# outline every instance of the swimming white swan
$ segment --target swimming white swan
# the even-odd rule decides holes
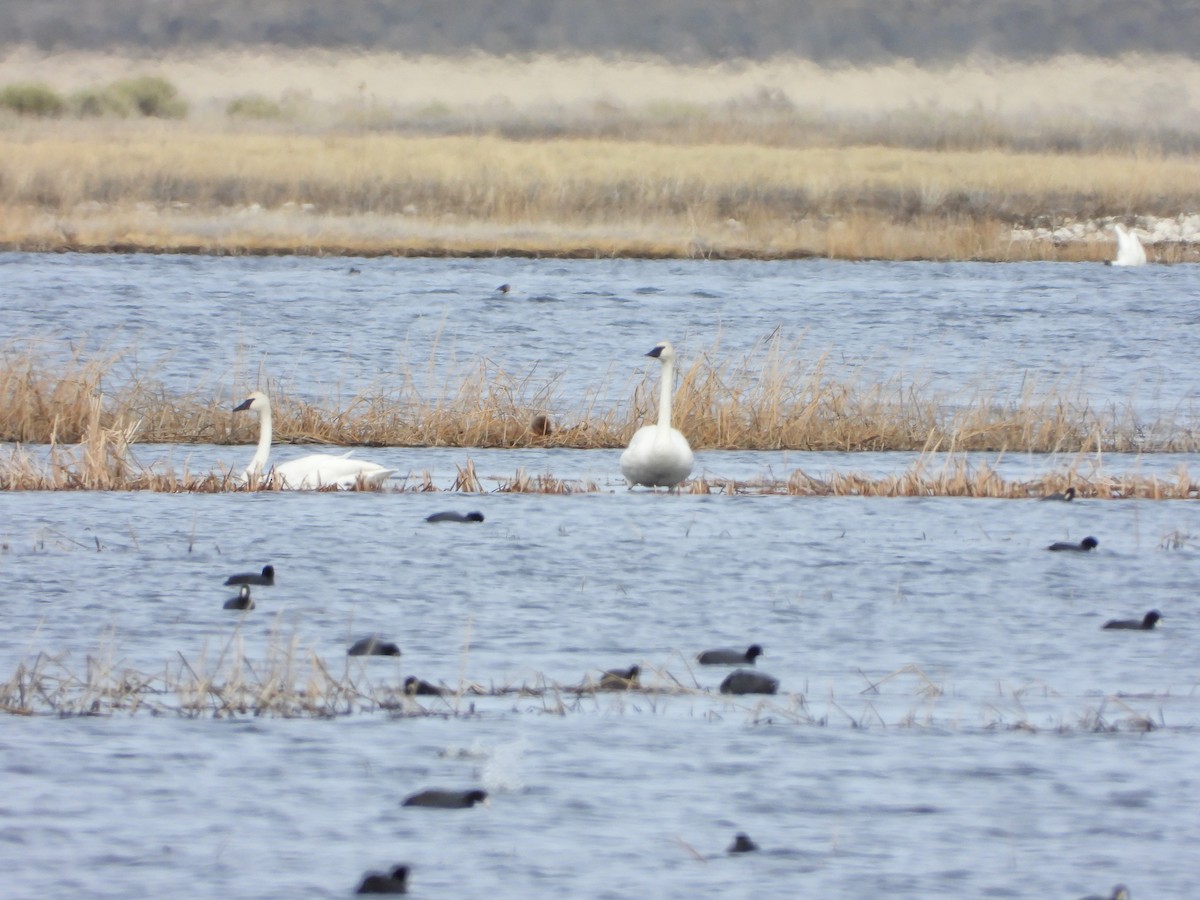
[[[694,459],[693,453],[685,436],[671,425],[671,417],[675,352],[670,342],[661,342],[645,355],[658,358],[662,366],[658,424],[642,426],[634,435],[628,447],[619,458],[623,475],[633,485],[673,487],[686,479],[692,470]]]
[[[1110,264],[1116,266],[1138,266],[1147,264],[1147,257],[1143,246],[1137,235],[1129,230],[1121,223],[1116,223],[1114,227],[1118,244],[1117,257]]]
[[[235,408],[234,412],[248,410],[257,412],[260,419],[260,434],[255,455],[240,480],[247,483],[255,476],[262,478],[275,477],[284,489],[312,489],[333,486],[344,489],[355,487],[360,476],[367,486],[378,487],[396,472],[375,463],[349,458],[349,452],[343,455],[313,454],[279,464],[271,468],[267,467],[272,441],[272,415],[270,401],[266,394],[254,390],[246,400]]]

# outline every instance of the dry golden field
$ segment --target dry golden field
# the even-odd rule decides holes
[[[539,58],[415,59],[381,54],[269,53],[135,59],[80,53],[51,57],[20,50],[0,59],[0,85],[38,80],[65,94],[139,72],[159,75],[176,84],[191,110],[184,120],[0,116],[0,246],[30,249],[130,249],[241,253],[496,254],[991,259],[1103,259],[1112,255],[1109,221],[1177,220],[1200,210],[1200,102],[1180,87],[1200,74],[1200,63],[1168,58],[1109,63],[1077,57],[1027,65],[980,61],[942,68],[906,66],[827,69],[796,60],[688,69],[653,61]],[[1014,237],[1014,230],[1088,222],[1083,238],[1065,242]],[[1148,248],[1152,258],[1169,262],[1198,258],[1200,234]],[[228,114],[230,104],[253,97],[256,117]]]

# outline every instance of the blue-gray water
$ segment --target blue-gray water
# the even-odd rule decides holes
[[[9,337],[40,339],[46,357],[102,348],[127,351],[115,375],[151,377],[178,391],[220,387],[244,392],[262,375],[317,398],[395,388],[395,376],[405,372],[430,390],[457,385],[481,361],[536,388],[554,382],[554,400],[575,411],[590,397],[605,406],[626,400],[647,366],[641,356],[659,339],[671,338],[686,364],[694,354],[717,348],[718,362],[739,362],[772,334],[838,379],[900,381],[946,391],[952,400],[979,392],[998,402],[1047,393],[1130,409],[1147,422],[1191,412],[1199,395],[1191,373],[1200,324],[1195,266],[1155,266],[1125,270],[1094,264],[940,264],[928,263],[585,261],[246,258],[0,254],[0,305]],[[516,288],[508,297],[493,292],[502,281]]]
[[[236,633],[252,661],[288,641],[361,679],[397,685],[405,675],[492,687],[576,683],[607,668],[642,663],[648,684],[698,686],[710,694],[570,695],[487,697],[422,703],[460,716],[412,718],[377,712],[325,720],[134,715],[0,717],[0,860],[7,896],[345,897],[365,870],[411,862],[414,896],[1073,897],[1127,883],[1136,897],[1189,897],[1196,881],[1200,631],[1194,622],[1200,527],[1194,502],[985,500],[682,496],[625,491],[617,478],[616,452],[362,450],[408,473],[430,469],[444,488],[467,456],[481,473],[547,472],[597,479],[600,494],[0,494],[0,564],[6,595],[0,638],[0,678],[42,650],[82,676],[90,658],[147,674],[215,661]],[[610,370],[615,391],[656,339],[681,335],[692,347],[746,350],[778,324],[815,349],[841,345],[872,372],[931,371],[947,385],[988,375],[1018,385],[1025,365],[1038,377],[1080,378],[1097,402],[1147,401],[1147,416],[1191,403],[1197,304],[1187,267],[1117,273],[1094,266],[1040,266],[360,261],[0,256],[5,329],[12,337],[105,344],[115,323],[161,378],[182,389],[228,380],[240,342],[266,373],[314,390],[388,373],[437,346],[464,361],[485,353],[510,369],[563,371],[567,399]],[[903,470],[903,455],[699,454],[696,468],[731,477],[804,470]],[[715,694],[725,671],[694,666],[698,649],[763,643],[758,668],[781,679],[781,694],[765,702]],[[438,785],[488,788],[490,807],[448,812],[401,808],[407,793]],[[280,583],[255,591],[260,607],[244,618],[222,609],[224,576],[274,563]],[[249,448],[137,448],[142,457],[193,453],[192,470],[246,463]],[[400,659],[346,660],[349,640],[377,631],[402,645]],[[1095,465],[1168,472],[1194,460],[1181,456],[1096,458]],[[1106,618],[1139,616],[1153,607],[1167,616],[1155,633],[1101,631]],[[484,511],[483,525],[425,525],[425,515],[443,509]],[[1049,554],[1048,542],[1098,536],[1094,554]],[[1049,471],[1066,461],[1020,456],[999,461],[1019,473]],[[733,858],[722,853],[737,831],[749,832],[764,852]],[[488,295],[501,280],[523,286],[519,307]]]

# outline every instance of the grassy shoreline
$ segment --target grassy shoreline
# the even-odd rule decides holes
[[[587,139],[518,142],[491,136],[319,135],[199,132],[189,123],[92,124],[50,122],[0,132],[0,247],[14,250],[231,254],[747,258],[794,258],[986,260],[1105,260],[1114,254],[1110,223],[1168,220],[1178,224],[1200,207],[1200,187],[1192,158],[1104,154],[1065,156],[991,151],[953,152],[881,147],[779,148],[750,145],[691,145]],[[1150,258],[1165,262],[1200,261],[1200,229],[1149,248]],[[1021,231],[1067,224],[1084,223],[1080,240],[1022,238]]]
[[[1148,254],[1158,262],[1200,261],[1200,132],[1189,103],[1150,102],[1164,83],[1200,76],[1200,64],[1178,59],[1087,60],[1075,57],[1035,64],[983,63],[928,68],[900,65],[840,71],[795,60],[691,70],[654,61],[585,59],[403,58],[392,55],[237,53],[150,59],[15,52],[0,58],[0,82],[35,77],[60,91],[147,71],[178,85],[189,118],[33,118],[0,112],[0,249],[32,251],[264,254],[708,258],[795,258],[985,260],[1101,260],[1113,257],[1113,222],[1141,226],[1145,237],[1166,224]],[[1079,90],[1050,102],[1043,86],[1064,77]]]

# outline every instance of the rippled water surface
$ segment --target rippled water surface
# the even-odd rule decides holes
[[[965,389],[986,390],[998,400],[1018,398],[1024,391],[1062,393],[1134,410],[1153,420],[1190,409],[1198,397],[1192,350],[1200,336],[1200,301],[1194,266],[1152,266],[1127,271],[1094,264],[942,264],[924,263],[596,261],[244,258],[0,254],[0,299],[13,338],[46,338],[46,352],[67,354],[82,347],[124,349],[130,374],[151,374],[172,389],[185,390],[266,376],[317,396],[392,386],[400,373],[441,386],[485,358],[498,369],[541,385],[556,377],[559,401],[577,410],[588,397],[611,403],[626,400],[643,352],[660,339],[671,338],[685,359],[718,346],[719,360],[740,360],[773,333],[839,378],[901,379],[960,395]],[[500,282],[514,286],[509,295],[494,293]]]
[[[0,716],[0,894],[25,896],[345,897],[365,870],[411,862],[414,897],[1074,897],[1128,883],[1135,897],[1190,897],[1196,884],[1200,630],[1195,623],[1200,527],[1195,503],[694,496],[629,492],[617,482],[616,452],[377,450],[371,457],[443,480],[469,454],[482,474],[527,471],[595,479],[602,491],[578,495],[0,493],[1,680],[44,651],[82,679],[90,664],[151,674],[209,667],[239,642],[252,663],[293,644],[300,678],[314,653],[339,676],[393,686],[410,674],[456,686],[551,688],[546,692],[425,700],[430,717],[366,712],[331,719],[154,715],[148,709],[86,717]],[[467,361],[486,354],[510,370],[563,372],[562,396],[573,399],[600,371],[616,397],[654,339],[676,335],[693,348],[743,352],[776,327],[875,373],[922,372],[947,385],[977,378],[1082,378],[1096,402],[1145,402],[1147,414],[1177,410],[1193,400],[1196,307],[1185,266],[1125,273],[1071,266],[352,261],[0,256],[0,284],[9,334],[57,344],[126,345],[177,389],[227,380],[239,357],[314,392],[427,362],[430,352]],[[697,454],[697,468],[732,477],[833,469],[889,472],[912,462],[897,455]],[[726,671],[695,666],[698,649],[763,644],[758,668],[782,681],[775,698],[725,698],[715,691]],[[246,617],[222,609],[224,576],[272,562],[280,575]],[[403,797],[424,786],[486,787],[489,807],[437,812],[400,807]],[[636,662],[653,692],[592,695],[554,689]],[[248,449],[141,447],[141,459],[190,457],[195,469],[244,463]],[[371,632],[399,642],[401,658],[346,659],[346,645]],[[1166,617],[1156,632],[1110,632],[1100,625],[1157,607]],[[1097,459],[1097,464],[1170,473],[1189,457]],[[439,509],[482,510],[483,525],[426,525],[423,517]],[[1046,543],[1098,536],[1094,554],[1049,554]],[[737,831],[750,833],[763,852],[731,857],[723,852]],[[1053,469],[1053,459],[1008,457],[1014,473]],[[523,289],[516,299],[489,296],[501,280]]]

